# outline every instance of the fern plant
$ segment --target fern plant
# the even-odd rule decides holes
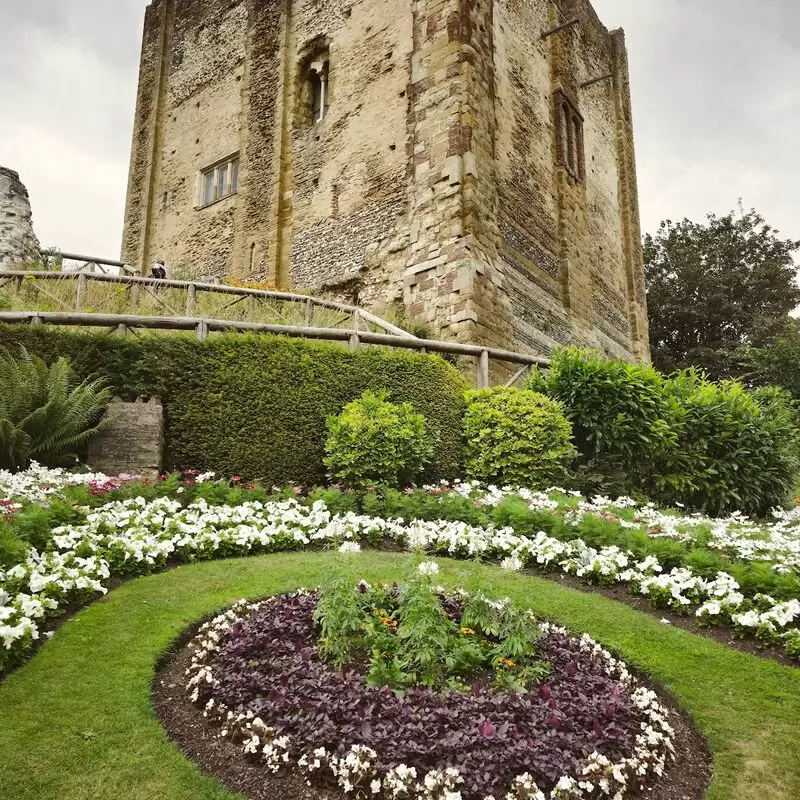
[[[15,357],[6,350],[0,350],[0,468],[14,470],[25,469],[32,459],[49,466],[59,466],[81,449],[102,426],[102,413],[112,394],[102,380],[77,381],[69,361],[61,357],[49,367],[40,357],[30,354],[21,346],[19,356]]]

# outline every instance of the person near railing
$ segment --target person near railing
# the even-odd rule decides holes
[[[157,260],[151,269],[150,277],[156,279],[166,279],[167,276],[165,266],[163,260]]]

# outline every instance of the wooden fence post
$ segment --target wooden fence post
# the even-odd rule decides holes
[[[477,389],[484,389],[489,388],[489,351],[485,347],[481,352],[478,361],[477,384]]]
[[[83,308],[85,301],[87,281],[85,273],[80,273],[77,280],[76,299],[75,307],[78,311]]]
[[[196,285],[192,283],[187,287],[186,310],[186,315],[191,316],[194,314],[196,306]]]

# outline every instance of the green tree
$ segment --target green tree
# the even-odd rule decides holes
[[[655,366],[667,372],[690,366],[702,367],[714,378],[728,377],[735,371],[733,351],[743,347],[759,347],[775,338],[785,326],[788,313],[800,303],[800,288],[796,283],[797,270],[792,257],[800,242],[782,238],[755,210],[745,212],[741,209],[722,216],[708,215],[705,223],[664,221],[655,235],[646,235],[644,243],[651,349]]]
[[[779,386],[786,390],[798,400],[800,400],[800,320],[789,318],[781,334],[761,347],[746,347],[737,352],[737,368],[748,383],[759,386]]]

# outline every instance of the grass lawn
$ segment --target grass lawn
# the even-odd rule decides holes
[[[149,693],[156,660],[188,625],[244,597],[253,598],[316,583],[334,555],[287,554],[196,564],[130,582],[69,620],[32,660],[0,686],[0,797],[4,800],[209,800],[235,797],[183,758],[167,739],[150,708]],[[493,590],[535,610],[541,616],[589,634],[664,685],[677,697],[709,740],[714,756],[715,775],[708,797],[714,800],[796,800],[800,795],[800,671],[725,648],[709,640],[670,627],[614,601],[561,587],[549,581],[470,564],[439,559],[442,583],[462,584],[470,575],[489,581]],[[352,558],[360,575],[371,581],[397,579],[411,557],[379,553],[363,553]]]

